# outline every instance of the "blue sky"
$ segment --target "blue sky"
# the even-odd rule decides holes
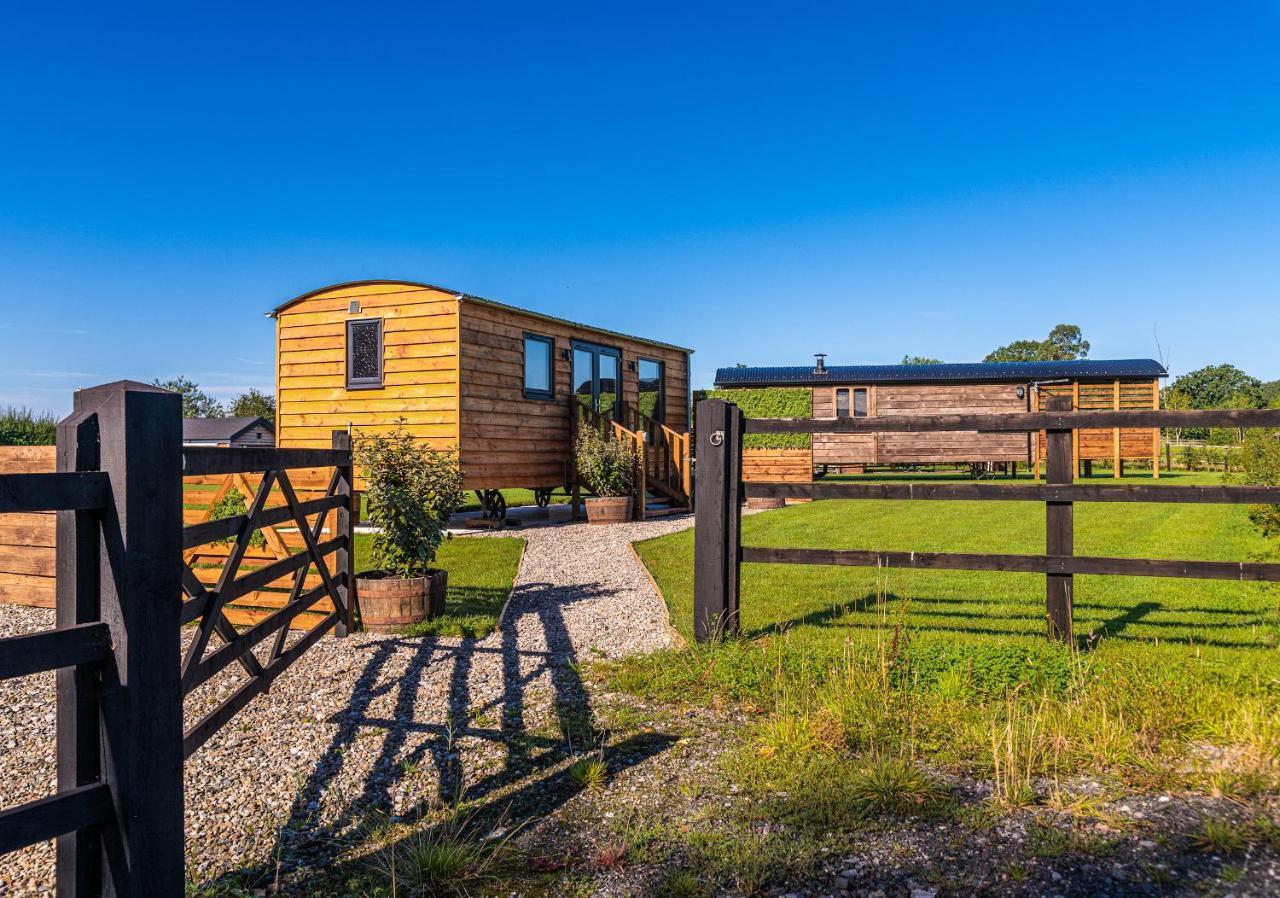
[[[309,4],[7,5],[0,17],[0,296],[0,401],[66,412],[72,389],[114,379],[188,375],[221,396],[272,383],[272,324],[262,313],[292,295],[336,281],[382,277],[421,280],[695,348],[694,383],[706,386],[720,364],[806,364],[817,350],[844,364],[898,361],[906,352],[965,362],[1013,339],[1041,336],[1060,320],[1082,325],[1097,357],[1156,356],[1156,331],[1175,373],[1227,360],[1266,380],[1280,375],[1280,5],[1240,4],[662,4],[625,5]]]

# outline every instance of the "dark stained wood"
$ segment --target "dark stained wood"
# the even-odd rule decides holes
[[[219,576],[217,585],[210,591],[212,595],[200,625],[186,650],[181,667],[181,682],[183,694],[187,694],[191,689],[190,678],[193,668],[203,655],[209,640],[221,624],[224,633],[228,633],[223,615],[223,609],[228,600],[229,587],[234,581],[250,542],[277,476],[275,472],[269,471],[264,474],[263,480],[247,512]],[[189,566],[183,566],[189,571]]]
[[[182,476],[198,476],[235,473],[251,473],[273,470],[332,467],[349,463],[349,455],[330,449],[302,449],[185,447],[182,451],[183,465]]]
[[[59,473],[44,473],[0,474],[0,513],[102,509],[106,503],[110,488],[107,477],[99,472]]]
[[[359,501],[354,489],[354,468],[351,463],[352,439],[348,431],[334,431],[332,435],[332,450],[346,455],[349,461],[336,467],[333,499],[339,500],[336,510],[334,535],[344,543],[336,552],[334,562],[339,602],[337,606],[341,611],[335,626],[335,636],[346,637],[355,627],[354,613],[356,598],[356,580],[350,573],[351,562],[354,557],[354,530],[359,514]],[[310,513],[306,510],[308,503],[300,503],[297,510],[304,515]]]
[[[695,489],[695,553],[694,590],[695,638],[700,642],[737,634],[739,626],[738,608],[740,573],[743,415],[737,406],[719,399],[699,401],[696,413],[697,455],[698,465]]]
[[[103,773],[118,805],[116,849],[106,852],[118,893],[139,896],[182,895],[184,887],[184,848],[182,722],[178,639],[182,560],[181,400],[177,394],[140,384],[123,382],[76,392],[75,411],[97,413],[100,431],[100,468],[110,475],[114,502],[104,517],[100,595],[102,619],[111,627],[115,665],[105,665],[101,713],[105,750]]]
[[[86,829],[102,825],[110,819],[112,812],[112,796],[107,786],[99,783],[83,786],[0,811],[0,855],[59,836],[77,829]]]
[[[206,655],[195,665],[186,688],[188,692],[197,688],[230,664],[235,662],[267,637],[287,627],[291,620],[328,595],[327,588],[323,584],[313,588],[238,635],[231,642],[225,643]],[[335,576],[339,580],[345,580],[346,573]]]
[[[247,515],[236,515],[184,526],[183,537],[183,549],[189,549],[222,539],[233,539],[248,520]],[[341,495],[322,497],[300,503],[301,512],[305,515],[343,508],[348,500]],[[294,519],[292,511],[286,505],[263,510],[257,521],[257,527],[274,526]]]
[[[102,767],[98,669],[86,666],[61,669],[56,674],[57,711],[56,734],[57,787],[61,793],[99,782]],[[96,626],[107,630],[106,641],[110,652],[110,630],[100,621],[99,584],[100,571],[101,514],[88,511],[61,511],[56,514],[55,585],[56,594],[55,617],[58,627]],[[87,898],[98,895],[102,880],[102,833],[90,830],[64,833],[56,843],[56,879],[59,898]],[[76,412],[57,425],[55,463],[58,473],[93,471],[99,469],[99,430],[97,414]]]
[[[748,419],[745,433],[859,433],[961,431],[997,432],[1023,432],[1036,430],[1159,427],[1204,427],[1271,428],[1280,427],[1280,409],[1252,410],[1223,409],[1219,410],[1150,410],[1035,412],[1020,414],[980,415],[936,415],[829,419]]]
[[[36,673],[102,661],[111,655],[110,631],[105,624],[94,622],[0,639],[0,680],[25,676]]]
[[[1048,573],[1046,577],[1046,618],[1049,638],[1069,643],[1073,640],[1073,579],[1071,574]],[[1073,451],[1071,430],[1049,428],[1046,437],[1046,484],[1051,487],[1071,486],[1075,475],[1075,460]],[[1052,500],[1046,502],[1046,555],[1064,557],[1073,555],[1073,505],[1072,501]],[[1051,396],[1046,399],[1046,409],[1051,412],[1069,410],[1073,401],[1067,396]]]
[[[991,571],[1063,575],[1100,575],[1229,580],[1245,582],[1280,582],[1280,563],[1249,563],[1073,556],[947,553],[865,550],[845,550],[746,546],[742,548],[742,562],[749,563],[819,565],[924,569],[962,571]]]
[[[1211,504],[1280,504],[1280,487],[1224,486],[1160,486],[1136,484],[1094,485],[1025,485],[1002,483],[836,483],[748,482],[745,487],[748,498],[920,500],[956,500],[1115,502]]]
[[[189,757],[254,698],[266,690],[275,679],[336,623],[338,615],[335,611],[329,613],[323,620],[299,639],[295,643],[264,666],[262,673],[250,681],[226,699],[190,729],[183,738],[183,756]]]

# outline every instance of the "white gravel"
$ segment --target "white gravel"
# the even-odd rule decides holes
[[[324,638],[186,763],[187,860],[192,881],[202,881],[244,866],[278,863],[283,869],[325,863],[345,837],[369,822],[371,809],[396,814],[467,791],[472,797],[518,779],[529,755],[562,735],[539,735],[542,721],[586,699],[578,662],[660,649],[679,639],[671,631],[665,606],[627,544],[692,526],[688,515],[625,525],[568,524],[506,532],[528,542],[501,630],[482,639],[408,638],[358,634],[344,640]],[[0,808],[49,794],[55,787],[53,674],[0,682]],[[48,842],[5,857],[0,865],[0,895],[38,895],[52,892],[52,845]],[[52,627],[52,611],[0,604],[0,637]],[[238,667],[187,699],[189,724],[237,686]]]

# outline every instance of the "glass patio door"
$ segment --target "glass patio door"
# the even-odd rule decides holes
[[[617,349],[579,341],[573,341],[573,377],[574,391],[581,403],[605,416],[615,417],[619,406],[621,383],[621,354]]]

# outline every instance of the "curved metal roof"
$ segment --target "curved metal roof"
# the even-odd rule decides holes
[[[275,318],[284,310],[298,303],[332,291],[348,288],[368,286],[398,286],[427,289],[454,295],[461,301],[471,302],[505,310],[526,314],[544,320],[650,345],[687,353],[694,352],[690,348],[653,339],[632,335],[547,314],[428,283],[394,279],[374,279],[343,282],[312,290],[286,301],[267,313],[268,317]]]
[[[813,366],[751,367],[718,368],[715,380],[715,387],[772,386],[802,386],[838,383],[920,383],[1005,381],[1010,382],[1044,381],[1067,378],[1167,377],[1167,371],[1160,363],[1150,359],[1104,360],[1084,359],[1071,361],[954,363],[918,365],[889,365],[827,366],[824,372],[816,372]]]

